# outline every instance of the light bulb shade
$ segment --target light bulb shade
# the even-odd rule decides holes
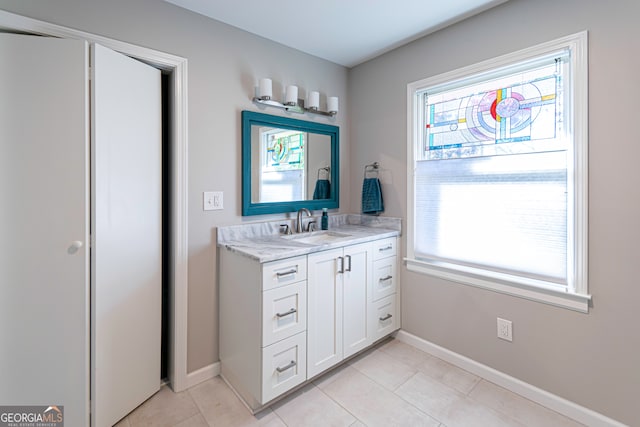
[[[259,83],[259,98],[265,100],[270,100],[272,96],[272,83],[271,79],[267,78],[262,78]]]
[[[327,100],[327,106],[328,112],[333,113],[337,113],[339,110],[339,102],[338,97],[328,97]]]
[[[319,107],[319,92],[315,91],[311,91],[309,94],[308,99],[308,104],[307,108],[314,110],[317,110]]]
[[[297,105],[298,99],[298,87],[294,85],[289,85],[291,86],[287,86],[286,91],[285,103],[288,105],[292,105],[293,106]]]

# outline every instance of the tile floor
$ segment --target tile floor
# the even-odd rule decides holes
[[[174,393],[166,386],[116,425],[117,427],[164,426],[195,427],[237,427],[260,426],[276,427],[331,426],[403,426],[411,427],[424,426],[444,427],[465,426],[539,426],[550,427],[579,426],[582,425],[561,415],[395,339],[390,339],[309,384],[254,416],[246,408],[219,376],[179,393]]]

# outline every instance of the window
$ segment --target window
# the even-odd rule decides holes
[[[586,312],[590,297],[587,293],[587,68],[586,33],[581,33],[468,67],[416,82],[408,85],[409,149],[409,174],[407,266],[410,270]]]

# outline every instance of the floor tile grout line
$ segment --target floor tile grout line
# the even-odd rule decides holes
[[[527,426],[527,424],[520,421],[510,414],[503,410],[499,408],[492,405],[487,404],[478,400],[470,395],[471,391],[467,397],[476,403],[497,413],[507,417],[517,423],[522,425]],[[559,415],[568,419],[571,421],[578,422],[557,412],[547,407],[536,402],[530,400],[522,396],[517,393],[507,390],[507,392],[514,394],[518,398],[523,400],[543,409]],[[494,385],[498,387],[504,388],[483,378],[482,378],[473,386],[472,391],[483,381]]]
[[[198,413],[201,415],[208,427],[213,427],[209,422],[205,416],[200,405],[191,392],[191,390],[195,388],[195,386],[187,389],[186,391],[198,410]]]
[[[377,384],[381,386],[385,389],[390,391],[393,393],[403,384],[407,381],[417,373],[420,372],[417,368],[414,368],[407,364],[399,360],[395,361],[402,364],[406,367],[410,369],[409,370],[413,371],[412,375],[404,382],[392,389],[383,384],[359,369],[350,362],[348,362],[351,367],[367,377],[373,381]],[[388,355],[390,354],[384,353]]]
[[[349,414],[354,417],[355,421],[354,422],[350,424],[350,426],[354,424],[359,421],[360,422],[364,425],[366,426],[366,423],[365,423],[361,420],[354,414],[336,400],[322,389],[315,384],[314,383],[314,387],[316,387],[320,392],[326,396],[342,409],[343,409]]]
[[[399,394],[394,391],[393,393],[399,398],[422,413],[426,414],[426,415],[435,420],[441,425],[445,425],[444,424],[440,419],[424,410],[419,408],[411,402],[410,402],[403,397],[403,396]],[[405,383],[416,376],[422,372],[418,371],[408,380]],[[398,389],[400,388],[399,386]]]
[[[289,426],[281,416],[272,408],[269,409],[271,409],[273,414],[281,421],[284,426],[288,427],[292,427],[294,426]],[[209,426],[212,427],[214,426]],[[255,415],[254,416],[255,418]]]

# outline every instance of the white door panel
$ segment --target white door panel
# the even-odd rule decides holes
[[[342,295],[343,278],[341,272],[344,268],[343,249],[336,249],[309,254],[308,258],[307,321],[307,377],[311,378],[341,361],[343,357],[343,326],[342,321],[343,299]]]
[[[89,204],[88,173],[88,45],[81,41],[0,33],[0,379],[0,404],[5,405],[64,405],[65,426],[88,426],[89,370],[89,276],[88,227]]]
[[[345,247],[344,251],[345,257],[345,268],[343,289],[344,293],[343,304],[344,358],[348,357],[363,349],[372,343],[368,322],[368,302],[367,295],[371,279],[371,244],[364,244]]]
[[[95,44],[92,48],[92,229],[94,244],[92,261],[92,363],[94,374],[92,381],[93,422],[96,427],[111,426],[160,388],[161,316],[161,85],[159,70]]]

